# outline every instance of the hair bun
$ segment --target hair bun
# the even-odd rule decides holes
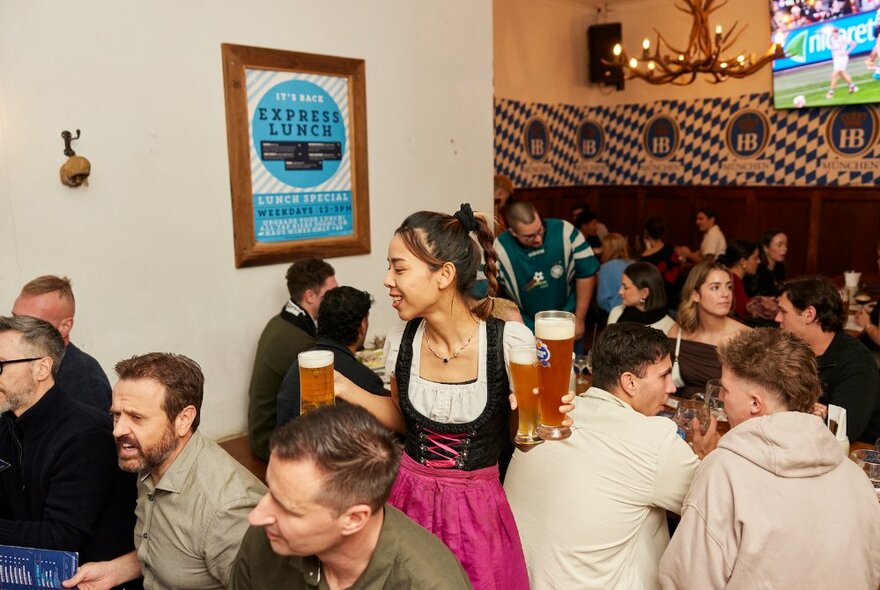
[[[458,219],[465,231],[472,232],[477,230],[477,223],[472,209],[470,203],[462,203],[460,206],[460,210],[454,214],[454,218]]]

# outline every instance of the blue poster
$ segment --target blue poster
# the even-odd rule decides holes
[[[252,187],[255,238],[257,242],[270,243],[353,235],[353,221],[348,82],[344,77],[247,69],[247,84]]]

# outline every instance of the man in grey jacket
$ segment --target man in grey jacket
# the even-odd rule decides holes
[[[717,350],[722,364],[722,399],[732,427],[699,467],[684,503],[681,522],[660,563],[660,583],[665,588],[877,588],[880,583],[880,505],[870,481],[854,462],[847,459],[839,444],[820,418],[810,413],[820,391],[816,360],[807,343],[785,331],[768,328],[738,333]]]

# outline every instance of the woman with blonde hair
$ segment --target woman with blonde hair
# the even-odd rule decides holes
[[[598,284],[597,303],[599,307],[607,313],[622,302],[622,298],[619,293],[624,269],[633,262],[629,257],[628,243],[625,237],[618,233],[609,233],[603,240],[602,263],[598,275]]]
[[[674,342],[675,356],[673,366],[673,379],[678,390],[677,395],[688,398],[704,390],[707,380],[721,378],[721,367],[716,351],[718,346],[737,333],[751,329],[729,316],[733,302],[733,282],[729,269],[713,260],[696,265],[690,272],[683,288],[676,323],[667,334]]]

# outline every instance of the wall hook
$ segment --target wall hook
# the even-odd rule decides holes
[[[64,154],[69,157],[74,156],[75,152],[71,147],[71,142],[80,138],[80,130],[77,128],[75,137],[73,137],[70,131],[64,130],[61,134],[65,144]]]

